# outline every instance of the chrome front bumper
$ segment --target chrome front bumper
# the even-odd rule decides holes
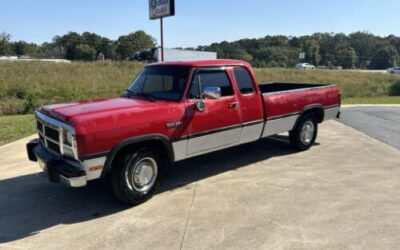
[[[40,166],[51,182],[56,182],[65,184],[70,187],[78,188],[79,187],[83,187],[87,185],[87,176],[85,171],[79,162],[75,161],[75,160],[63,158],[63,157],[52,153],[44,147],[42,145],[38,139],[30,141],[27,145],[27,151],[29,160],[36,162],[38,162]]]

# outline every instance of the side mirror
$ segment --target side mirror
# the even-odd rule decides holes
[[[221,97],[221,89],[218,87],[206,87],[203,92],[202,97],[205,99],[214,99],[212,100],[220,99]]]
[[[195,106],[197,111],[200,112],[204,112],[206,107],[205,108],[205,104],[203,100],[199,100],[195,102]]]

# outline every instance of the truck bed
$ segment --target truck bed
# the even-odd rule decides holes
[[[328,87],[332,85],[326,84],[319,84],[299,83],[263,83],[259,85],[260,90],[262,94],[273,94],[277,93],[293,91],[308,90],[318,88]]]
[[[338,95],[339,90],[335,85],[323,84],[307,84],[285,83],[270,83],[268,84],[260,84],[259,86],[262,96],[267,123],[262,137],[264,137],[292,130],[297,120],[301,115],[305,108],[312,106],[321,108],[324,114],[323,119],[326,120],[335,118],[339,111],[340,96]]]

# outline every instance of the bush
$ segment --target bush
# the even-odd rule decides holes
[[[0,116],[5,115],[11,115],[20,114],[24,114],[26,109],[26,101],[21,99],[15,98],[6,98],[8,99],[1,100],[0,103]]]
[[[399,80],[395,82],[390,86],[389,93],[390,96],[400,96],[400,80]]]
[[[26,87],[22,86],[22,84],[15,84],[8,88],[6,92],[6,96],[10,97],[11,98],[23,99],[26,98],[27,94],[28,91]]]

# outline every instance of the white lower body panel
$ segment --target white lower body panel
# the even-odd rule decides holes
[[[336,107],[334,107],[325,109],[325,113],[324,120],[325,121],[329,120],[334,119],[336,118],[340,110],[340,107],[338,106]]]
[[[241,127],[205,135],[179,141],[172,143],[175,159],[175,161],[178,161],[205,154],[238,145],[253,142],[263,138],[293,130],[293,129],[301,114],[301,113],[266,121],[265,125],[262,121],[252,125],[245,125]],[[332,107],[325,109],[324,121],[336,118],[337,115],[340,110],[339,106],[335,107]]]
[[[84,171],[86,172],[87,181],[98,179],[100,178],[105,164],[106,158],[107,157],[101,157],[95,159],[87,160],[81,163]]]
[[[262,137],[267,137],[281,133],[291,131],[295,125],[297,120],[299,117],[299,115],[292,115],[294,116],[290,116],[267,121],[265,127]]]
[[[175,161],[180,161],[189,158],[205,154],[238,145],[256,141],[260,138],[264,125],[263,121],[259,123],[252,125],[246,125],[242,127],[232,129],[207,135],[195,137],[172,143],[173,149],[174,151]]]
[[[207,135],[191,138],[189,138],[187,146],[187,155],[191,155],[204,152],[205,151],[209,152],[217,148],[219,148],[237,143],[240,141],[241,132],[242,128],[236,128],[228,130]]]
[[[264,122],[262,122],[257,124],[243,127],[241,135],[240,142],[242,144],[256,141],[260,139],[264,126]]]

